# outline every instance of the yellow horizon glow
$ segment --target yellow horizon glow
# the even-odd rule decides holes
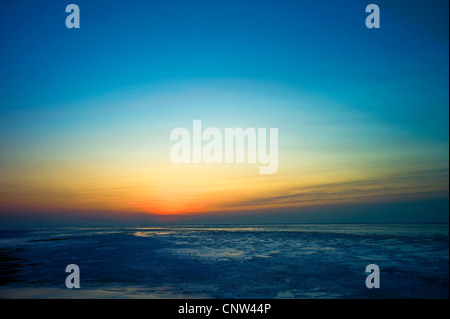
[[[30,143],[22,143],[10,157],[3,157],[0,167],[0,207],[4,210],[53,211],[113,211],[122,214],[137,212],[164,215],[199,214],[246,211],[333,204],[343,202],[354,203],[386,200],[390,198],[412,197],[423,198],[448,192],[448,143],[423,141],[419,143],[403,136],[404,132],[361,113],[305,97],[294,96],[290,101],[278,97],[240,93],[231,95],[209,90],[188,91],[181,94],[170,94],[133,103],[124,99],[115,104],[96,113],[89,108],[89,121],[73,128],[57,124],[63,135],[49,133]],[[277,127],[279,131],[279,149],[278,172],[272,175],[259,175],[259,164],[173,164],[169,157],[170,148],[175,142],[169,139],[170,131],[181,124],[190,130],[194,119],[201,119],[203,128],[215,126],[221,129],[228,127]],[[54,123],[55,119],[49,116],[48,122],[38,123],[43,127]],[[83,113],[73,115],[77,123],[87,115]],[[194,107],[197,96],[201,97],[198,107]],[[155,114],[154,108],[165,110]],[[228,102],[234,109],[227,109]],[[270,108],[277,105],[277,112]],[[210,116],[201,117],[207,111]],[[96,101],[100,106],[107,103]]]

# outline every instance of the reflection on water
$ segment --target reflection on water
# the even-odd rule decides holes
[[[60,294],[61,298],[78,297],[174,298],[197,297],[222,298],[448,298],[449,225],[241,225],[191,226],[128,227],[0,229],[0,297],[54,297]],[[81,269],[82,289],[72,293],[65,289],[65,265],[76,263]],[[365,286],[365,268],[370,262],[380,265],[382,288],[369,290]]]

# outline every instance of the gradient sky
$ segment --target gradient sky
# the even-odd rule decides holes
[[[9,221],[46,216],[62,219],[77,216],[81,218],[121,216],[124,220],[135,215],[163,216],[162,220],[185,220],[185,216],[202,216],[214,221],[214,216],[232,216],[237,223],[240,215],[264,216],[264,222],[277,222],[281,211],[297,217],[315,214],[312,221],[330,222],[347,211],[354,211],[354,221],[365,222],[364,212],[379,206],[377,221],[448,221],[449,162],[449,66],[448,1],[376,1],[381,10],[381,29],[365,28],[367,1],[86,1],[14,1],[1,2],[0,20],[0,220]],[[179,127],[191,128],[194,119],[201,119],[203,127],[262,127],[279,129],[279,169],[275,175],[258,175],[258,164],[173,164],[169,157],[171,129]],[[71,3],[79,4],[81,12],[81,29],[67,29],[65,6]]]

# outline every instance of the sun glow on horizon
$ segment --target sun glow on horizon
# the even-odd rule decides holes
[[[333,1],[304,4],[296,1],[255,3],[244,1],[190,5],[174,3],[139,1],[132,6],[124,4],[111,6],[108,15],[87,15],[104,11],[103,4],[88,0],[84,5],[85,23],[80,29],[70,30],[53,22],[36,24],[34,19],[60,10],[50,4],[35,5],[25,20],[22,5],[12,3],[0,12],[1,32],[6,43],[0,53],[1,84],[0,89],[0,217],[11,212],[27,212],[39,216],[48,212],[63,217],[71,212],[85,217],[97,214],[128,216],[141,213],[176,219],[188,215],[239,215],[245,212],[271,211],[275,221],[279,210],[318,206],[382,202],[429,198],[449,198],[448,18],[430,20],[432,15],[417,19],[418,9],[400,10],[390,1],[382,8],[385,26],[371,31],[354,19],[365,14],[358,6],[351,6],[335,15],[337,4]],[[192,133],[194,121],[201,121],[202,128],[216,128],[223,133],[228,128],[276,128],[278,136],[277,171],[271,175],[260,175],[261,163],[237,163],[206,163],[174,164],[169,153],[176,142],[169,139],[174,128],[186,128]],[[430,4],[427,8],[435,13],[445,12]],[[324,16],[327,20],[334,28],[324,28]]]

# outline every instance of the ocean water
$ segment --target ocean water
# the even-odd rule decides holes
[[[0,298],[449,298],[449,225],[219,225],[212,226],[102,227],[88,227],[0,229]],[[77,264],[80,269],[81,289],[68,289],[65,285],[66,276],[65,269],[68,264]],[[368,264],[377,264],[380,269],[380,288],[368,289],[364,283],[368,274],[365,270]]]

